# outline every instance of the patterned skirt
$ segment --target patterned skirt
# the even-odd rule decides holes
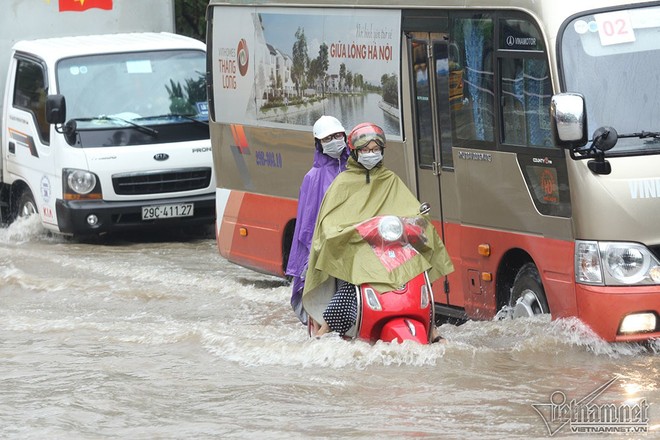
[[[357,308],[356,287],[355,285],[341,280],[337,280],[338,287],[336,291],[323,314],[323,317],[331,329],[333,331],[343,335],[355,324],[357,317]]]

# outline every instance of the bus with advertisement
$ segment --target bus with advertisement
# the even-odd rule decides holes
[[[323,114],[335,116],[349,129],[363,121],[373,122],[384,128],[388,140],[384,164],[399,175],[420,200],[431,203],[431,217],[457,269],[433,285],[436,314],[461,319],[487,319],[551,314],[553,318],[577,317],[606,341],[641,341],[660,337],[660,229],[657,218],[660,206],[660,107],[656,94],[660,87],[655,66],[660,67],[660,2],[608,0],[567,1],[399,0],[339,0],[331,5],[319,0],[211,0],[207,12],[207,79],[213,155],[216,179],[216,234],[219,253],[230,261],[261,272],[284,277],[291,237],[294,229],[299,186],[313,159],[312,123]]]

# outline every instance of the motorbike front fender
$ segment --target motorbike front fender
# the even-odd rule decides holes
[[[396,341],[400,343],[406,340],[410,340],[415,341],[421,344],[429,344],[429,339],[427,329],[423,323],[417,320],[408,318],[395,318],[385,323],[381,332],[380,339],[386,342]]]

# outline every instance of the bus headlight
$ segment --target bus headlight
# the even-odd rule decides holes
[[[644,285],[660,283],[660,263],[646,247],[638,243],[618,242],[577,241],[575,259],[576,281],[584,284],[617,285]]]

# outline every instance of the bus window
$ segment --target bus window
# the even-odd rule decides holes
[[[414,88],[416,119],[417,140],[418,162],[420,167],[431,168],[435,159],[434,150],[433,123],[429,77],[427,41],[413,40],[412,44]]]
[[[545,54],[543,41],[536,27],[528,19],[516,18],[500,19],[499,55],[502,128],[502,142],[511,145],[552,148],[552,140],[549,121],[549,111],[552,89],[549,70]]]
[[[452,106],[452,123],[454,139],[465,141],[486,141],[490,143],[494,142],[494,114],[495,116],[493,53],[493,21],[488,14],[481,14],[471,17],[457,17],[451,20],[451,27],[450,32],[451,38],[450,45],[454,45],[458,50],[449,51],[449,65],[463,65],[463,97],[461,105]]]
[[[552,140],[549,122],[549,111],[552,92],[547,63],[541,59],[506,58],[501,60],[501,76],[503,132],[503,143],[515,145],[541,147],[552,147]]]
[[[449,106],[453,107],[457,105],[460,107],[463,97],[462,66],[458,63],[449,64],[449,59],[448,52],[452,50],[448,44],[445,37],[442,41],[433,40],[433,49],[435,66],[436,90],[436,101],[438,109],[437,114],[440,133],[441,153],[441,164],[443,169],[453,169],[453,165],[451,130],[451,119],[449,110]]]

